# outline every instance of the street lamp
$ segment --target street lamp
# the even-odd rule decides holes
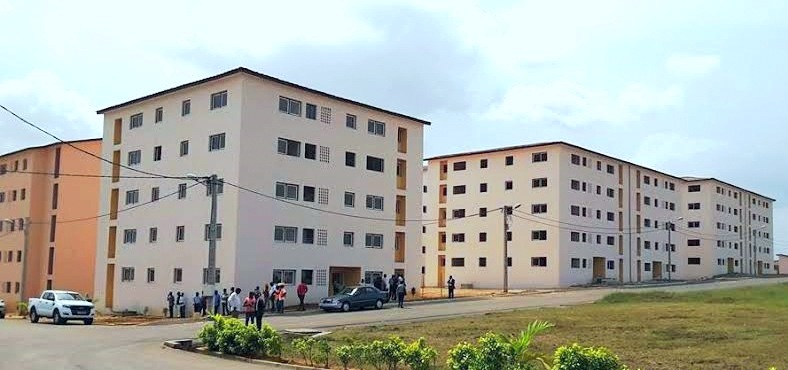
[[[20,295],[19,302],[25,302],[25,291],[27,268],[27,257],[29,246],[29,231],[32,224],[29,217],[25,217],[20,225],[21,230],[22,229],[24,237],[23,246],[23,250],[22,269],[20,283]],[[5,222],[13,226],[16,224],[14,220],[8,219],[4,219],[0,221],[1,222]]]
[[[209,245],[208,252],[208,264],[207,279],[208,293],[213,300],[213,290],[215,290],[216,278],[216,254],[217,220],[217,204],[218,200],[217,191],[218,176],[215,174],[208,176],[198,176],[189,172],[185,177],[206,185],[211,196],[211,201],[210,220],[208,234]],[[215,307],[216,302],[212,302]]]
[[[675,225],[674,221],[678,221],[683,220],[683,217],[678,217],[670,221],[666,222],[666,227],[668,234],[668,243],[667,247],[668,257],[668,264],[667,268],[668,276],[668,281],[671,281],[672,264],[671,257],[671,253],[673,248],[671,242],[671,232]]]
[[[503,206],[502,209],[503,213],[504,229],[503,237],[504,245],[503,272],[503,292],[508,294],[508,241],[509,221],[510,217],[513,213],[513,211],[521,207],[522,204],[517,204],[513,206]]]

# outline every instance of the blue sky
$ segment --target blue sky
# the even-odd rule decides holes
[[[550,140],[567,141],[676,175],[713,176],[777,199],[774,211],[776,252],[788,254],[788,236],[782,234],[788,225],[788,154],[783,146],[788,138],[788,47],[788,1],[700,1],[520,1],[334,1],[251,2],[228,5],[214,2],[136,1],[133,7],[97,2],[0,1],[0,33],[4,35],[0,52],[0,102],[67,139],[100,136],[101,120],[94,110],[240,66],[343,96],[434,121],[425,133],[425,156]],[[0,152],[48,142],[47,138],[0,113]]]

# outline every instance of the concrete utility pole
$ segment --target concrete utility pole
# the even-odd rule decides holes
[[[667,247],[668,257],[668,263],[667,267],[668,277],[668,281],[671,281],[672,263],[671,258],[671,254],[673,247],[671,240],[671,232],[675,227],[674,221],[678,221],[683,220],[683,217],[678,217],[673,220],[666,222],[666,228],[668,232],[668,243]]]
[[[508,294],[508,242],[509,220],[512,210],[511,212],[512,207],[508,206],[503,206],[502,210],[503,214],[503,292]]]
[[[206,186],[211,197],[210,221],[208,229],[208,239],[209,243],[208,250],[208,260],[206,290],[212,301],[216,283],[216,249],[217,227],[218,190],[218,175],[214,174],[209,176],[198,176],[188,173],[187,177],[202,183]],[[205,290],[202,295],[206,295]]]

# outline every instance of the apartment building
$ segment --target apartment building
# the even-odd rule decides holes
[[[782,275],[788,274],[788,255],[781,254],[777,254],[774,263],[776,269],[776,273],[779,274],[784,274]]]
[[[339,287],[358,284],[383,274],[402,273],[410,283],[420,281],[420,198],[423,127],[429,122],[304,87],[241,68],[97,111],[104,116],[103,155],[119,165],[105,165],[103,173],[111,176],[101,183],[101,211],[112,214],[99,227],[95,286],[100,305],[115,311],[128,310],[161,314],[167,292],[182,291],[189,297],[208,288],[208,228],[211,197],[206,186],[184,178],[129,178],[141,174],[125,167],[176,177],[217,175],[221,180],[218,189],[216,276],[218,288],[239,287],[245,292],[269,282],[283,282],[290,288],[289,303],[295,302],[294,286],[303,281],[309,288],[307,302],[315,302]]]
[[[101,139],[92,139],[27,148],[0,156],[0,298],[6,301],[9,310],[16,310],[16,303],[38,295],[45,289],[64,289],[92,295],[94,274],[99,179],[95,177],[78,177],[73,174],[96,175],[100,169],[99,161],[80,151],[81,150],[97,155],[101,153]]]
[[[551,142],[447,155],[428,158],[424,167],[423,214],[426,220],[438,220],[423,224],[423,251],[425,255],[425,285],[442,287],[450,274],[461,284],[482,288],[502,288],[505,262],[508,267],[509,288],[565,287],[598,281],[629,282],[668,279],[694,279],[728,273],[763,274],[773,273],[771,244],[773,199],[712,178],[682,178],[657,171],[564,142]],[[514,206],[505,231],[503,206]],[[504,238],[508,239],[508,254],[504,254]]]

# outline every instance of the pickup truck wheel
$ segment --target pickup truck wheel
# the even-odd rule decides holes
[[[93,319],[85,319],[84,322],[85,325],[92,325],[93,323]]]
[[[342,306],[342,310],[345,312],[349,312],[350,310],[350,304],[348,302],[344,302]]]
[[[383,306],[383,301],[379,299],[375,302],[375,309],[381,309]]]
[[[52,316],[53,320],[53,323],[56,325],[60,325],[64,323],[64,321],[60,315],[59,311],[56,309],[55,309]]]
[[[38,323],[40,317],[39,316],[37,313],[35,308],[32,308],[30,311],[30,322],[33,323]]]
[[[0,313],[0,319],[4,319],[5,317],[5,313]]]

